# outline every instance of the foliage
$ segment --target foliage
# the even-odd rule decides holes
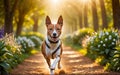
[[[90,37],[87,48],[87,55],[93,59],[96,60],[94,59],[101,58],[101,61],[99,61],[100,64],[105,65],[106,65],[106,63],[110,61],[110,59],[113,57],[114,53],[115,49],[116,51],[115,46],[116,48],[116,43],[119,38],[117,30],[105,30],[101,31],[96,34],[93,35],[95,36]]]
[[[1,68],[0,72],[4,74],[8,73],[12,68],[22,61],[22,58],[20,58],[21,54],[20,47],[15,41],[15,39],[13,35],[11,33],[10,35],[6,35],[3,39],[0,40],[0,68]]]
[[[32,35],[32,34],[28,36],[26,35],[17,37],[17,38],[16,40],[13,34],[8,34],[10,35],[7,35],[1,39],[0,40],[0,74],[4,75],[8,74],[11,70],[13,68],[20,63],[27,57],[32,53],[36,53],[37,50],[34,49],[33,51],[33,48],[40,47],[42,40],[41,41],[42,36],[40,39],[40,35],[38,38],[37,34]]]
[[[112,54],[114,54],[111,60],[109,60],[111,61],[107,63],[105,67],[106,70],[110,70],[120,72],[120,41],[119,43],[116,47],[116,51],[114,51],[114,53]]]
[[[43,35],[41,33],[37,32],[31,32],[27,33],[24,33],[20,36],[26,36],[27,37],[34,36],[39,37],[42,41],[44,39]]]
[[[76,44],[74,45],[82,46],[82,42],[84,38],[92,34],[93,33],[93,29],[87,28],[83,28],[85,29],[81,29],[76,32],[75,32],[72,34],[66,36],[65,39],[66,42]]]
[[[17,39],[17,43],[22,46],[23,49],[22,52],[29,53],[34,47],[35,46],[32,40],[28,38],[23,36],[24,37],[20,37],[20,35]]]
[[[73,38],[73,43],[76,44],[81,45],[82,44],[82,40],[87,36],[92,34],[93,32],[93,30],[89,28],[86,28],[78,30],[75,34],[73,34],[72,40]]]
[[[26,53],[30,53],[32,49],[36,48],[40,48],[40,46],[42,42],[43,38],[41,34],[40,33],[36,33],[30,32],[30,33],[22,35],[23,36],[18,36],[17,39],[18,44],[21,45],[23,50],[22,49],[23,54],[25,52]]]

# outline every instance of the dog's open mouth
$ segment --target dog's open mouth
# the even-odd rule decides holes
[[[52,37],[52,40],[56,42],[57,41],[57,37]]]

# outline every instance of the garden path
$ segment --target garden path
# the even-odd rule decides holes
[[[56,69],[55,74],[59,74],[64,75],[62,74],[69,75],[67,74],[83,75],[94,75],[92,74],[97,75],[120,75],[120,73],[110,72],[108,72],[104,71],[102,66],[100,66],[93,61],[88,58],[84,56],[78,52],[74,50],[70,47],[66,46],[64,46],[64,49],[62,59],[61,61],[62,63],[63,70],[57,70]],[[41,53],[36,54],[35,55],[28,57],[30,58],[25,59],[25,61],[17,66],[16,68],[12,70],[11,75],[44,75],[49,74],[49,70],[44,58],[43,57]]]

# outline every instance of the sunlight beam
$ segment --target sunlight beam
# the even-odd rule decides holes
[[[91,3],[90,2],[90,0],[81,0],[83,4]]]
[[[59,3],[61,1],[59,0],[52,0],[52,3],[55,4]]]

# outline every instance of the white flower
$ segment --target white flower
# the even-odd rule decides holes
[[[102,45],[98,45],[98,49],[100,46]]]
[[[104,47],[107,45],[103,44]]]
[[[113,41],[116,41],[116,39],[113,39]]]
[[[112,42],[112,46],[113,45],[116,43]]]
[[[109,34],[109,40],[113,39],[112,38],[111,34],[110,36]]]
[[[100,41],[100,43],[103,43],[103,41]]]
[[[109,35],[108,31],[107,33],[106,31],[106,35]]]
[[[115,36],[118,36],[118,33],[115,33]]]
[[[100,38],[103,36],[99,35],[99,39]]]
[[[103,33],[101,30],[99,35],[102,35]]]
[[[105,42],[106,41],[109,39],[105,38]]]

